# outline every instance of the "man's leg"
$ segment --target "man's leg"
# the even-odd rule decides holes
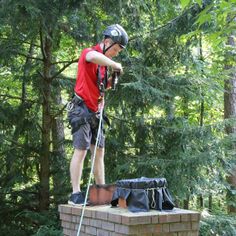
[[[85,150],[75,149],[74,152],[70,165],[70,172],[72,185],[73,191],[73,193],[79,192],[81,191],[80,187],[80,183],[82,174],[84,159],[86,155],[87,151],[88,150]]]
[[[97,148],[97,150],[94,165],[94,175],[96,184],[105,184],[105,180],[104,163],[104,148]],[[92,144],[90,148],[92,157],[93,157],[94,150],[95,146],[93,145]]]

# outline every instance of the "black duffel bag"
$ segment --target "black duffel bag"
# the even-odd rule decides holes
[[[112,206],[117,206],[119,198],[126,200],[126,204],[128,208],[131,212],[146,212],[151,209],[160,210],[171,210],[175,207],[171,196],[167,188],[167,182],[165,178],[152,178],[140,177],[142,178],[120,180],[116,182],[116,190],[114,191],[111,203]]]

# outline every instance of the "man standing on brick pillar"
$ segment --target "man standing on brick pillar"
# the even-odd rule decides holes
[[[84,160],[89,148],[93,156],[98,130],[100,111],[104,105],[104,90],[110,87],[110,79],[107,78],[107,73],[108,67],[111,67],[112,71],[122,73],[123,69],[121,64],[112,60],[113,57],[117,56],[120,51],[125,48],[128,42],[128,36],[125,30],[119,24],[113,24],[115,25],[108,26],[103,33],[104,39],[99,43],[93,47],[84,49],[81,54],[78,64],[77,80],[74,89],[75,95],[68,107],[68,118],[72,129],[74,152],[70,165],[70,172],[73,191],[68,202],[70,204],[83,204],[85,200],[85,197],[80,188],[80,184]],[[105,136],[104,138],[103,127],[98,137],[98,146],[94,166],[94,175],[96,184],[105,184],[104,163],[104,152]]]

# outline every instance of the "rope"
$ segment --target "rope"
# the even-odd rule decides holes
[[[100,116],[98,129],[96,141],[93,155],[92,160],[91,169],[90,173],[89,180],[87,187],[85,199],[85,201],[83,205],[82,212],[80,220],[79,229],[78,227],[77,236],[81,235],[80,234],[80,232],[81,228],[84,215],[85,210],[88,197],[89,189],[89,187],[91,183],[91,178],[92,180],[94,166],[96,154],[98,143],[99,137],[101,130],[102,119],[103,113],[103,106],[101,106],[100,112]]]
[[[151,191],[152,197],[152,201],[150,205],[151,205],[151,208],[155,209],[156,207],[156,206],[155,191],[161,188],[157,187],[155,188],[149,188],[145,189],[145,190],[148,196],[148,192]]]

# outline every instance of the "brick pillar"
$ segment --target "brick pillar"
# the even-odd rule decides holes
[[[80,236],[121,236],[130,235],[134,236],[138,235],[143,236],[198,236],[199,229],[200,213],[198,212],[188,210],[184,210],[176,208],[170,211],[158,211],[152,210],[148,212],[133,213],[123,208],[113,208],[107,205],[101,206],[91,206],[86,208],[81,229]],[[61,222],[64,236],[76,236],[83,207],[66,205],[60,205],[59,208]]]

